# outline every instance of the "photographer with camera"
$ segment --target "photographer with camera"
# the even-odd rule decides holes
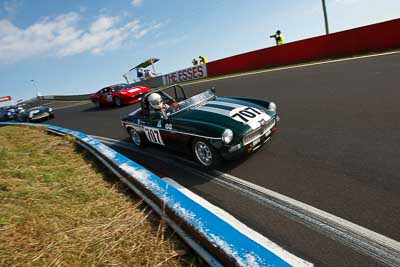
[[[280,45],[284,44],[284,38],[280,31],[281,30],[277,30],[276,34],[274,35],[269,36],[270,38],[274,38],[276,42],[276,45]]]

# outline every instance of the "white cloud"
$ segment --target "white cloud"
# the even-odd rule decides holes
[[[55,55],[60,57],[87,52],[94,54],[101,54],[106,51],[116,49],[122,46],[124,42],[130,38],[139,39],[149,32],[159,28],[162,24],[153,23],[149,25],[144,25],[138,20],[134,20],[121,24],[117,17],[106,16],[102,15],[91,22],[87,29],[81,29],[78,24],[81,18],[81,14],[72,12],[72,13],[63,14],[52,19],[46,18],[23,29],[18,27],[8,20],[0,20],[0,64],[11,63],[16,62],[31,57],[39,55]]]
[[[6,1],[3,3],[3,7],[9,17],[14,18],[15,18],[17,11],[20,5],[20,1],[18,0],[9,0],[11,1]]]
[[[91,24],[90,31],[93,32],[100,32],[109,30],[117,21],[117,17],[103,16],[101,17],[100,17],[95,21]]]
[[[145,0],[132,0],[131,3],[134,7],[137,7],[142,5],[144,1]]]

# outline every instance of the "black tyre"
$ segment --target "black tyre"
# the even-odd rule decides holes
[[[101,108],[101,102],[100,104],[99,100],[94,100],[93,102],[96,108],[99,109]]]
[[[214,168],[220,165],[222,159],[219,153],[207,140],[199,138],[195,138],[192,144],[192,148],[193,154],[196,160],[204,167],[208,169]]]
[[[128,128],[128,130],[130,137],[132,141],[135,145],[135,146],[139,148],[143,148],[146,145],[147,141],[144,136],[137,131],[133,128]]]
[[[26,117],[22,116],[18,116],[17,121],[20,122],[29,122],[29,119]]]
[[[122,102],[120,98],[117,96],[114,97],[114,102],[115,106],[120,107],[122,106]]]

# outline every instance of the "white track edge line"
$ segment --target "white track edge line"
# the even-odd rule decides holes
[[[229,174],[219,172],[221,176],[225,176],[229,179],[239,183],[244,184],[248,187],[252,188],[267,195],[269,195],[275,198],[291,204],[309,212],[317,215],[323,218],[325,218],[338,224],[342,225],[346,228],[352,229],[356,232],[360,233],[361,235],[366,236],[379,241],[392,247],[399,251],[400,251],[400,242],[397,241],[378,233],[344,219],[304,203],[271,190],[249,182],[236,177]]]

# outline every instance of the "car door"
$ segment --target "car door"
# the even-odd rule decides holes
[[[105,88],[103,89],[102,98],[102,104],[107,105],[109,105],[113,103],[113,90],[110,88]]]
[[[104,89],[99,90],[94,96],[94,99],[97,101],[99,101],[99,103],[103,104],[103,98],[102,100],[103,96],[103,93]]]
[[[6,111],[4,110],[0,110],[0,121],[6,121],[7,119]]]
[[[143,127],[143,129],[146,139],[151,143],[157,144],[166,147],[170,148],[172,143],[171,142],[171,138],[174,134],[170,131],[171,129],[168,120],[161,118],[160,112],[154,112],[147,116],[144,120],[140,120],[140,123]]]

